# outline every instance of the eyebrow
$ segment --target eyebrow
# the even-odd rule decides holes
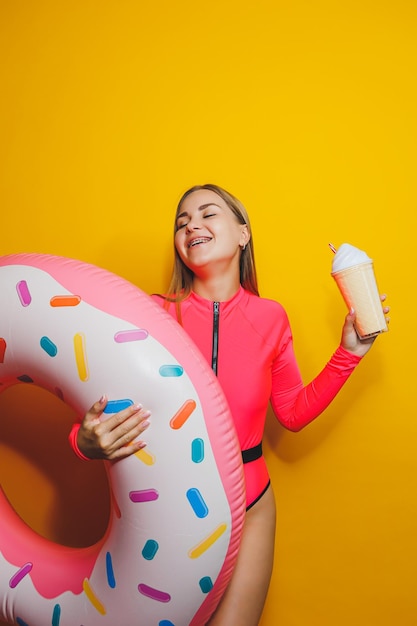
[[[204,210],[210,206],[216,206],[217,208],[221,208],[220,206],[213,202],[210,202],[199,206],[197,210],[199,211],[203,211]],[[176,220],[183,217],[189,216],[188,212],[186,210],[178,215],[177,216]]]

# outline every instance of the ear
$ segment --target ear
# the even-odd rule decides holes
[[[239,243],[240,247],[245,248],[248,243],[250,239],[250,235],[247,224],[243,224],[245,225],[242,225],[241,234]]]

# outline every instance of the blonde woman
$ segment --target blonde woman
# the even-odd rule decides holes
[[[246,519],[237,563],[229,586],[209,624],[213,626],[258,626],[267,594],[273,563],[275,527],[275,502],[266,464],[262,452],[262,440],[267,409],[270,401],[278,421],[289,429],[297,432],[322,413],[338,392],[370,348],[374,340],[360,341],[354,329],[354,311],[345,317],[340,344],[323,369],[309,385],[303,384],[294,354],[291,330],[286,313],[278,302],[261,298],[258,292],[252,235],[248,215],[242,204],[231,194],[216,185],[195,186],[183,194],[177,209],[174,230],[175,261],[168,296],[153,297],[174,316],[192,338],[215,372],[227,398],[235,424],[242,452],[246,484],[247,504]],[[85,458],[119,459],[132,454],[145,445],[141,437],[150,423],[150,412],[139,406],[129,408],[103,422],[97,421],[107,403],[104,396],[89,411],[81,424],[74,427],[71,438],[75,451]]]

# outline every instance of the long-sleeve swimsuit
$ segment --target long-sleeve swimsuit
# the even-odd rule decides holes
[[[181,323],[217,375],[228,402],[235,425],[243,457],[246,486],[247,507],[252,506],[268,488],[270,479],[261,446],[269,401],[279,422],[289,430],[298,431],[308,424],[324,410],[336,395],[361,359],[339,346],[327,364],[313,381],[304,386],[294,352],[291,329],[285,309],[277,302],[257,296],[241,288],[229,301],[213,302],[205,299],[192,292],[181,304]],[[170,303],[167,311],[177,319],[176,304]],[[162,306],[167,306],[165,299],[155,295],[153,299]]]

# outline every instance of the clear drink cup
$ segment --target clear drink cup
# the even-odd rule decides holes
[[[353,308],[356,314],[355,327],[359,337],[363,339],[375,336],[388,330],[387,324],[374,271],[373,262],[365,252],[348,244],[344,243],[337,250],[333,259],[331,274],[335,280],[346,304],[349,309]]]

